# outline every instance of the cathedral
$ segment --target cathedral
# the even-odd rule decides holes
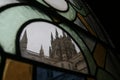
[[[49,56],[44,55],[44,50],[41,44],[41,48],[39,52],[40,53],[37,53],[33,51],[27,50],[28,39],[27,36],[27,32],[25,31],[21,40],[20,41],[20,46],[21,54],[23,57],[31,59],[36,61],[41,62],[54,66],[67,69],[74,71],[85,73],[88,73],[87,65],[81,52],[77,52],[77,51],[74,44],[73,43],[71,38],[63,32],[62,34],[64,35],[59,36],[57,31],[56,29],[55,38],[54,37],[52,33],[51,34],[51,38],[50,43],[51,41],[51,46],[49,46]]]

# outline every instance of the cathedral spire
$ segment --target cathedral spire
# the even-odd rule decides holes
[[[42,46],[41,44],[40,55],[40,56],[44,56],[44,51]]]
[[[25,31],[22,37],[21,42],[27,42],[28,38],[27,40],[27,32]]]
[[[66,37],[65,33],[66,32],[62,31],[63,37]]]
[[[52,57],[51,52],[51,47],[49,47],[49,56]]]
[[[56,40],[58,37],[58,32],[56,28]]]
[[[71,38],[68,34],[67,39],[71,41]]]
[[[23,51],[27,49],[27,40],[28,42],[27,36],[27,32],[25,31],[23,35],[21,41],[20,39],[20,43],[21,51]]]
[[[53,42],[53,35],[51,31],[51,42]]]

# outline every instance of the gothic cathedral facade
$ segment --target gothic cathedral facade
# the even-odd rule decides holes
[[[40,53],[37,53],[33,51],[27,50],[28,39],[27,36],[27,32],[25,31],[21,40],[20,39],[20,44],[21,54],[23,57],[31,59],[36,61],[41,62],[54,66],[67,69],[79,72],[88,73],[87,65],[81,52],[77,52],[77,51],[74,44],[73,43],[71,38],[63,32],[63,37],[62,34],[59,38],[58,33],[56,29],[55,39],[54,40],[52,32],[51,34],[51,46],[49,48],[49,56],[44,55],[44,50],[41,44],[41,48],[39,52]]]

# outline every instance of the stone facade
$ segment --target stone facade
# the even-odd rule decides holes
[[[80,53],[82,52],[77,52],[77,51],[74,44],[73,43],[70,37],[68,36],[63,32],[63,36],[60,36],[59,38],[58,33],[56,29],[56,33],[55,38],[54,40],[52,32],[51,34],[51,46],[49,48],[49,56],[44,55],[44,50],[42,46],[41,47],[40,52],[38,53],[28,50],[27,51],[27,46],[28,40],[26,30],[25,32],[21,40],[20,39],[20,44],[21,54],[22,56],[33,60],[41,62],[55,66],[71,70],[79,72],[88,73],[87,66],[84,59],[82,54]]]

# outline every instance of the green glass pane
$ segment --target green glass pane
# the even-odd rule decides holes
[[[4,49],[5,51],[11,53],[15,53],[15,44],[16,34],[19,29],[20,28],[22,24],[31,19],[45,19],[50,21],[50,18],[44,14],[45,13],[39,11],[39,12],[36,10],[28,6],[19,6],[11,8],[10,8],[2,12],[1,11],[0,18],[0,36],[1,36],[0,40],[0,44]]]
[[[119,61],[120,57],[118,54],[116,59],[116,54],[115,56],[113,52],[110,51],[112,50],[108,50],[107,57],[106,55],[106,60],[105,69],[109,72],[114,76],[115,76],[116,79],[119,80],[120,76],[120,59]],[[119,58],[119,59],[118,60],[118,58]]]
[[[99,69],[97,73],[97,80],[114,80],[114,78],[108,73],[101,69]]]
[[[82,38],[89,49],[92,54],[92,52],[95,46],[96,41],[84,35],[81,35],[81,34],[80,32],[79,36],[80,34]]]
[[[92,59],[92,55],[90,53],[88,49],[80,38],[76,33],[76,32],[66,25],[64,24],[60,24],[61,28],[65,29],[75,40],[79,45],[84,53],[85,56],[87,61],[88,61],[88,65],[90,68],[90,73],[94,75],[95,74],[96,66],[94,60]],[[82,35],[82,34],[81,33],[81,35]]]
[[[50,7],[43,1],[45,0],[35,0],[37,1],[45,6]]]
[[[0,0],[0,7],[8,4],[15,3],[21,3],[17,0]]]
[[[85,7],[84,3],[80,0],[69,0],[69,1],[73,7],[74,7],[76,11],[80,13],[81,15],[86,16],[89,12],[87,8]]]
[[[81,28],[85,30],[86,31],[88,31],[84,25],[80,20],[78,17],[77,17],[75,21],[73,22],[76,24]]]
[[[1,55],[0,57],[0,64],[1,62]]]

